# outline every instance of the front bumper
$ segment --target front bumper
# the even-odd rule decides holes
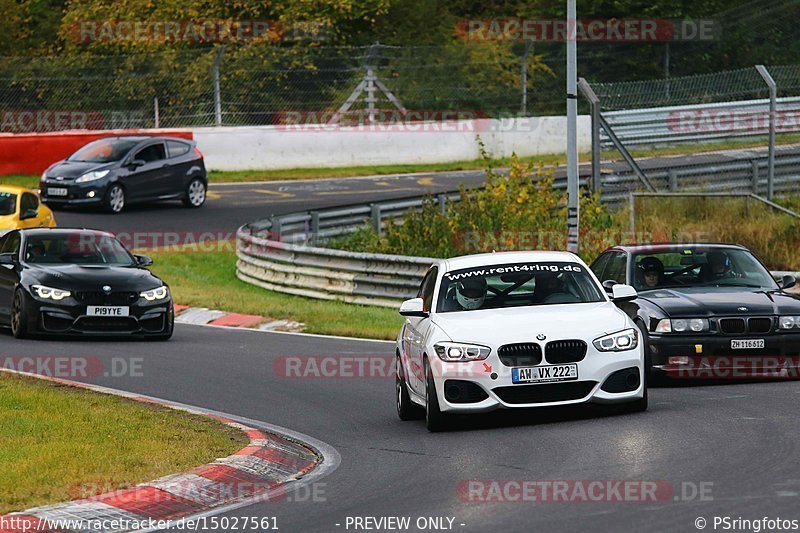
[[[90,182],[81,184],[77,184],[72,181],[67,182],[48,180],[44,182],[40,182],[40,197],[45,204],[52,205],[92,205],[102,203],[106,192],[107,184],[104,179],[97,182]],[[48,195],[49,188],[67,189],[67,194],[64,196]]]
[[[156,302],[148,302],[142,298],[125,303],[129,310],[129,316],[121,317],[109,317],[87,316],[88,305],[121,305],[117,300],[111,303],[98,302],[82,303],[73,296],[57,302],[31,297],[29,301],[29,331],[41,334],[95,336],[157,336],[170,333],[173,326],[174,312],[171,298]]]
[[[798,377],[800,366],[800,333],[780,333],[736,335],[709,334],[705,335],[655,335],[651,333],[649,339],[652,370],[658,375],[671,378],[731,379],[754,377]],[[732,349],[731,340],[751,340],[764,339],[764,348],[750,349]]]
[[[551,383],[517,384],[512,383],[512,367],[503,365],[493,352],[486,361],[447,363],[434,356],[430,359],[440,408],[444,412],[475,413],[503,409],[545,407],[590,403],[605,404],[618,404],[630,402],[643,398],[645,391],[643,350],[641,344],[636,349],[620,352],[599,352],[590,346],[584,359],[576,363],[578,368],[578,380]],[[468,393],[457,400],[453,399],[453,382],[465,382],[464,391]],[[541,366],[549,364],[543,361]]]

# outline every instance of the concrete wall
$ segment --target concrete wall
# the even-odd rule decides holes
[[[301,168],[452,162],[479,159],[479,149],[475,136],[479,135],[492,155],[498,157],[509,156],[513,151],[522,156],[564,153],[566,145],[566,117],[531,117],[498,120],[482,119],[460,122],[415,123],[389,127],[333,127],[313,125],[205,128],[193,128],[194,136],[210,170],[244,170]],[[590,120],[589,116],[579,116],[578,121],[578,144],[580,152],[590,150],[591,141]]]

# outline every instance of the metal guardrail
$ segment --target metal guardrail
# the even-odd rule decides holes
[[[770,99],[765,99],[650,108],[605,112],[601,113],[621,142],[628,146],[684,143],[689,142],[695,143],[769,135],[769,125]],[[797,117],[800,113],[800,97],[776,98],[776,111],[779,116]],[[800,132],[800,124],[795,120],[784,120],[777,133]],[[607,133],[601,132],[600,141],[603,148],[612,148],[612,143]]]
[[[258,229],[257,225],[244,225],[237,233],[237,277],[243,281],[269,290],[320,299],[340,300],[345,302],[395,308],[403,301],[416,295],[422,276],[435,259],[426,258],[350,252],[288,243],[272,240],[268,228]]]

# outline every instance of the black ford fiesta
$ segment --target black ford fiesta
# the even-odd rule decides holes
[[[163,340],[171,338],[174,325],[173,303],[168,286],[146,268],[153,263],[148,257],[132,255],[112,234],[91,230],[38,228],[12,231],[0,238],[0,324],[10,326],[14,337],[21,338],[33,335],[140,336]]]
[[[168,200],[182,200],[187,207],[198,208],[205,204],[208,181],[203,158],[193,141],[169,137],[124,136],[105,138],[89,143],[65,160],[53,164],[41,175],[40,186],[42,201],[52,207],[94,205],[101,206],[110,213],[119,213],[129,204]]]

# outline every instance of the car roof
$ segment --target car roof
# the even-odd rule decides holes
[[[55,235],[65,235],[73,233],[89,234],[115,237],[112,233],[100,230],[81,228],[72,228],[59,227],[55,228],[27,228],[16,230],[25,236],[50,234]]]
[[[173,140],[182,141],[186,143],[191,144],[191,140],[178,137],[160,135],[156,136],[146,135],[119,135],[115,136],[111,135],[113,136],[104,137],[91,142],[93,142],[111,139],[130,140],[140,142],[150,140],[159,140],[163,141],[168,140]]]
[[[31,189],[25,187],[13,185],[0,184],[0,192],[5,193],[15,194],[19,195],[25,192],[34,193],[35,195],[35,191]]]
[[[665,242],[661,243],[640,243],[616,245],[609,248],[605,251],[613,250],[624,251],[630,253],[662,253],[675,250],[698,249],[721,248],[733,248],[750,251],[745,247],[739,244],[725,243],[690,243]]]
[[[508,252],[495,252],[462,256],[446,259],[439,262],[440,267],[444,272],[468,268],[516,263],[535,262],[560,262],[583,263],[576,255],[569,252],[555,251],[510,251]]]

